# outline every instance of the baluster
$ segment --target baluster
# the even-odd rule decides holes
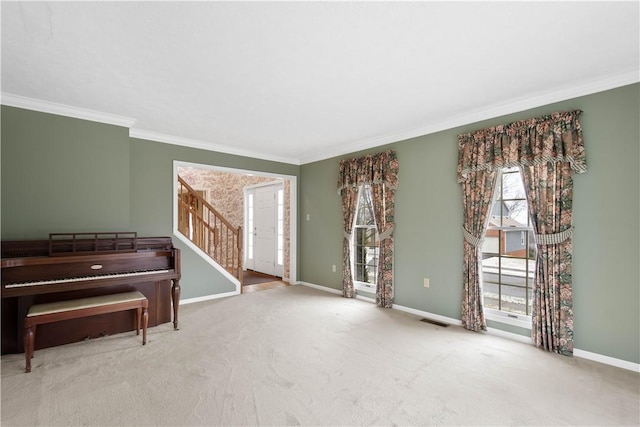
[[[242,280],[242,243],[243,236],[241,227],[233,227],[200,195],[187,184],[182,178],[178,177],[179,185],[178,204],[178,227],[180,232],[186,236],[220,265],[240,280]]]

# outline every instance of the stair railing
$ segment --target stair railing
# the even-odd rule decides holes
[[[242,249],[243,235],[241,226],[235,227],[231,224],[209,203],[178,175],[178,230],[186,237],[242,283]]]

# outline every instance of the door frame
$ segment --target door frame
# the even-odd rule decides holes
[[[231,173],[242,175],[250,175],[277,178],[289,181],[290,185],[289,222],[290,220],[289,245],[289,284],[297,284],[297,238],[298,234],[297,215],[297,176],[226,167],[174,160],[173,163],[173,227],[174,235],[186,245],[197,253],[202,252],[179,232],[177,223],[178,215],[177,192],[177,172],[179,167],[207,170],[216,172]],[[199,255],[208,263],[237,286],[235,293],[240,294],[241,283],[234,277],[212,260],[205,254]]]
[[[252,265],[249,261],[248,255],[249,241],[249,237],[252,232],[249,226],[249,215],[248,200],[249,194],[255,194],[256,190],[267,187],[271,187],[275,188],[273,192],[275,196],[279,190],[284,190],[284,184],[283,180],[278,180],[276,181],[268,182],[246,186],[243,189],[244,205],[245,209],[244,214],[244,242],[243,246],[245,250],[243,253],[243,264],[246,269],[255,269],[255,258],[253,258],[254,262]],[[277,264],[277,234],[278,212],[277,198],[274,207],[274,228],[276,232],[273,249],[274,260],[274,276],[284,277],[284,264]]]

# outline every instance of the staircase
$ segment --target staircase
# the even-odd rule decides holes
[[[213,259],[217,263],[242,283],[242,246],[243,238],[242,227],[234,227],[212,206],[204,199],[203,195],[188,185],[182,178],[178,175],[178,230],[187,238]]]

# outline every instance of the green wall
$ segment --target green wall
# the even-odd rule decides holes
[[[460,185],[456,182],[457,134],[559,111],[579,109],[584,111],[581,117],[587,153],[588,173],[574,176],[574,323],[576,348],[636,363],[640,363],[640,293],[639,260],[640,218],[639,85],[636,84],[391,144],[387,146],[303,165],[301,169],[300,280],[341,290],[342,233],[340,200],[336,187],[339,160],[391,148],[396,150],[400,164],[399,187],[396,195],[395,270],[395,304],[460,320],[462,291],[462,198]],[[523,334],[529,332],[490,321],[488,326]],[[423,277],[430,277],[430,288],[423,288]],[[330,267],[334,264],[339,266],[335,274]]]
[[[2,185],[2,240],[44,238],[53,232],[96,231],[129,231],[129,146],[128,129],[120,127],[2,106]]]
[[[299,166],[250,158],[131,138],[127,128],[10,107],[2,106],[1,233],[2,240],[47,239],[50,232],[136,231],[139,236],[172,236],[173,230],[173,181],[173,160],[286,175],[298,176]],[[174,245],[182,249],[182,299],[204,296],[234,291],[234,285],[174,236]]]

